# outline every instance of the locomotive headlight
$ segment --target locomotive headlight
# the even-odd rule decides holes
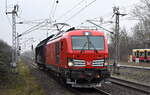
[[[68,62],[68,66],[73,66],[75,64],[72,62]]]

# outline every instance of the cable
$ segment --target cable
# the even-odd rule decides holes
[[[12,24],[8,16],[8,14],[6,17],[9,23],[10,27],[12,27]]]
[[[5,0],[5,13],[7,13],[7,0]]]
[[[35,19],[33,20],[23,20],[19,22],[16,23],[20,24],[37,24],[46,19]]]
[[[29,33],[37,29],[39,29],[39,28],[44,26],[48,24],[47,23],[42,26],[39,26],[42,24],[46,22],[47,20],[48,19],[44,20],[45,21],[41,22],[38,24],[28,29],[24,32],[22,34],[18,35],[18,37],[22,37],[21,36]],[[36,29],[36,27],[37,27],[37,28]],[[34,30],[34,28],[35,28],[35,29]]]
[[[52,5],[51,12],[50,10],[49,16],[51,17],[53,15],[51,15],[53,11],[56,0],[54,0],[53,4]]]
[[[53,19],[57,8],[57,6],[59,1],[57,0],[55,5],[54,10],[52,15]]]
[[[47,23],[43,25],[36,28],[35,29],[26,31],[26,35],[27,34],[40,28],[45,26],[46,24],[47,26]]]
[[[86,21],[104,30],[112,34],[113,34],[115,33],[99,25],[94,23],[89,20]]]
[[[76,13],[66,20],[64,21],[66,22],[72,19],[85,9],[97,0],[94,0],[87,5],[82,8],[77,12]]]
[[[71,12],[73,10],[78,6],[82,4],[83,2],[84,1],[86,0],[81,0],[83,1],[81,1],[74,6],[69,10],[67,11],[57,18],[57,20],[61,19],[63,17],[67,14]]]
[[[45,24],[32,30],[28,30],[24,32],[27,32],[23,34],[24,35],[32,32],[40,28],[45,26],[46,25],[48,24]],[[19,38],[20,36],[20,35],[18,36]],[[23,35],[21,35],[21,36],[22,36]]]

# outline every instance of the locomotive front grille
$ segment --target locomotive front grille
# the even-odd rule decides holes
[[[93,67],[98,66],[103,66],[104,64],[104,60],[93,60],[92,66],[95,66]]]
[[[74,66],[78,67],[82,67],[86,66],[85,61],[83,60],[73,60],[74,62]]]
[[[90,66],[96,67],[99,66],[104,66],[105,65],[104,62],[105,62],[104,59],[98,60],[94,60],[90,62],[89,63],[84,60],[80,60],[72,59],[72,61],[70,61],[69,65],[76,67],[85,67],[89,65],[90,63]]]

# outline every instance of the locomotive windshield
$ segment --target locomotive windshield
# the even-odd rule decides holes
[[[85,36],[72,36],[72,46],[73,50],[96,50],[94,49],[99,50],[104,50],[104,37],[102,36],[87,36],[89,37]]]

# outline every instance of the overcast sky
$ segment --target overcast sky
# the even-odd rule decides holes
[[[53,15],[54,15],[53,19],[54,19],[58,22],[67,22],[65,21],[69,19],[71,20],[67,21],[71,26],[77,26],[81,23],[88,19],[91,19],[102,16],[105,19],[111,19],[112,13],[113,15],[112,8],[112,7],[117,6],[119,6],[121,11],[124,12],[129,13],[129,11],[134,5],[134,4],[138,3],[139,0],[97,0],[93,3],[78,14],[76,16],[76,13],[86,5],[95,0],[58,0],[59,2],[57,5],[57,7],[55,13],[52,10],[51,12],[54,0],[7,0],[7,5],[8,11],[12,9],[13,4],[19,4],[20,8],[19,9],[17,21],[28,21],[44,19],[48,18]],[[6,0],[0,0],[0,39],[4,40],[5,41],[9,44],[11,45],[12,36],[11,25],[11,15],[6,16],[5,13],[5,2]],[[42,30],[38,30],[24,36],[22,40],[22,42],[29,38],[34,37],[35,41],[39,41],[45,38],[46,36],[46,32],[48,31]],[[30,27],[31,27],[31,24],[24,24],[22,25],[17,25],[17,32],[20,33],[24,32],[26,30]],[[72,7],[76,5],[78,4],[75,8],[64,16],[60,18],[58,18],[67,11],[71,9],[72,9]],[[128,21],[124,21],[121,25],[124,26],[124,24],[128,23]],[[81,2],[83,3],[79,4],[77,3]],[[73,18],[69,18],[72,17],[73,15]],[[129,28],[126,26],[125,26],[125,27]]]

